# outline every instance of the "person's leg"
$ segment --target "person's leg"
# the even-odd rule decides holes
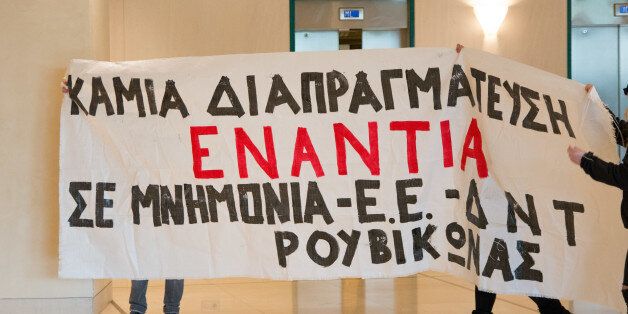
[[[184,286],[184,279],[167,279],[165,282],[164,305],[163,309],[164,313],[171,314],[179,314],[180,302],[182,297]]]
[[[538,297],[530,297],[536,304],[541,314],[566,314],[571,313],[563,307],[559,300],[555,299],[546,298]]]
[[[628,251],[626,257],[625,262],[624,275],[622,291],[623,297],[625,301],[628,310]]]
[[[147,287],[148,283],[148,280],[132,280],[132,285],[129,300],[130,306],[130,310],[131,314],[137,313],[141,314],[145,313],[147,309],[146,294]]]
[[[488,292],[480,291],[476,285],[475,290],[475,301],[476,309],[471,313],[476,314],[491,314],[496,298],[496,294]]]

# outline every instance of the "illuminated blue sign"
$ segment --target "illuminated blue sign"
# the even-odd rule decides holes
[[[364,18],[364,9],[362,8],[341,8],[340,11],[340,20],[363,20]]]
[[[614,5],[615,12],[614,13],[615,16],[628,16],[628,3],[619,3]]]

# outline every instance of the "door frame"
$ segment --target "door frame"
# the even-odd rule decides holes
[[[567,78],[572,79],[572,38],[571,40],[572,32],[572,24],[571,20],[572,20],[572,8],[571,4],[572,0],[567,0]]]
[[[408,47],[415,47],[415,0],[407,0],[408,6]],[[289,15],[290,47],[290,51],[293,52],[295,51],[295,0],[289,0]]]

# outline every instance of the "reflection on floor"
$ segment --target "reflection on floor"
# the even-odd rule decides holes
[[[373,279],[365,280],[353,279],[322,281],[273,281],[250,279],[186,280],[186,284],[181,309],[183,314],[206,313],[323,313],[328,314],[345,313],[471,313],[474,306],[473,285],[449,275],[433,272],[426,272],[415,276],[393,279]],[[534,303],[524,296],[499,296],[494,308],[494,313],[537,313]],[[110,314],[128,313],[128,299],[130,288],[130,281],[114,280],[113,302],[101,313]],[[149,307],[148,313],[161,313],[162,301],[164,289],[163,281],[150,281],[147,296]]]

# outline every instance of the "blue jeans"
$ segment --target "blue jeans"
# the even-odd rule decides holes
[[[178,314],[184,286],[184,279],[167,279],[165,282],[164,305],[163,309],[164,313],[173,314]],[[148,280],[132,280],[132,286],[129,299],[130,307],[130,311],[132,314],[136,313],[143,314],[147,311],[146,292],[148,284]]]

